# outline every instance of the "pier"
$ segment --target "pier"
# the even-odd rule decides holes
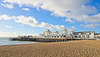
[[[95,39],[80,39],[76,38],[78,39],[72,38],[25,38],[21,37],[23,38],[11,38],[8,40],[15,41],[30,41],[43,42],[58,42],[67,41],[80,40],[97,40]]]

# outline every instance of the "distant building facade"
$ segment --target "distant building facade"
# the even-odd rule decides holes
[[[71,31],[70,34],[71,38],[84,38],[82,39],[89,38],[95,38],[95,32],[94,31],[90,31],[78,32]]]
[[[77,38],[86,39],[84,38],[88,39],[86,38],[90,39],[95,38],[95,32],[93,31],[89,31],[77,32],[71,31],[69,35],[67,29],[63,29],[62,32],[63,33],[59,33],[58,31],[51,32],[50,30],[46,30],[44,33],[39,35],[39,37],[44,38]]]

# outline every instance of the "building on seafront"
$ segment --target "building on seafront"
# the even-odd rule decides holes
[[[100,40],[100,33],[95,33],[95,37],[96,35],[97,40]]]
[[[68,35],[68,33],[67,29],[63,29],[62,32],[63,33],[59,33],[58,31],[51,32],[50,30],[43,31],[45,32],[43,34],[39,34],[39,37],[42,38],[74,38],[87,39],[91,39],[96,38],[96,34],[95,36],[96,33],[93,31],[89,31],[77,32],[71,31]]]
[[[65,38],[69,37],[68,32],[66,29],[63,29],[62,33],[60,33],[57,31],[51,32],[50,30],[46,30],[44,33],[39,35],[39,37],[44,38]]]
[[[82,39],[87,38],[95,38],[95,32],[93,31],[89,31],[77,32],[71,31],[70,34],[71,38],[84,38]]]

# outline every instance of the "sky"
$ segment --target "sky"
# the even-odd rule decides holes
[[[41,33],[42,33],[47,29],[51,30],[52,32],[56,30],[60,32],[61,34],[62,29],[66,28],[68,31],[69,32],[73,30],[76,31],[95,31],[96,33],[100,33],[100,1],[98,0],[0,0],[0,37],[15,37],[19,35],[30,35],[35,36],[36,34],[36,36],[40,34]]]

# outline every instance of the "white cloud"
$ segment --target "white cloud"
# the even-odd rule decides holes
[[[86,15],[82,15],[78,17],[77,18],[76,16],[77,20],[86,22],[99,23],[100,23],[100,13],[95,15],[90,16]]]
[[[2,4],[0,5],[6,7],[10,9],[14,8],[15,7],[11,4]]]
[[[10,32],[0,32],[0,37],[17,37],[18,36],[16,32],[8,33]]]
[[[66,27],[63,26],[65,25],[53,25],[48,23],[42,22],[40,23],[33,17],[32,16],[26,17],[22,15],[18,16],[12,16],[4,15],[0,15],[0,20],[8,20],[13,19],[15,22],[28,25],[33,27],[37,27],[44,28],[52,30],[60,30]],[[7,28],[11,28],[11,26],[6,26]]]
[[[15,20],[15,22],[16,22],[29,25],[33,27],[37,27],[49,29],[54,30],[60,30],[64,28],[64,26],[62,25],[54,25],[43,22],[42,22],[39,24],[37,20],[34,18],[30,16],[31,17],[27,17],[20,15],[22,16],[17,16]]]
[[[12,18],[6,15],[0,15],[0,20],[7,20],[12,19]]]
[[[40,25],[39,23],[39,27],[45,28],[53,30],[61,30],[61,29],[65,28],[64,25],[54,25],[43,22],[42,21]]]
[[[7,28],[14,28],[11,26],[4,26]]]
[[[97,17],[92,17],[96,15],[90,16],[87,14],[96,14],[97,13],[97,9],[93,6],[89,5],[85,5],[87,4],[91,1],[89,0],[29,0],[31,1],[23,0],[3,0],[3,3],[7,3],[6,2],[13,4],[18,4],[20,6],[25,6],[39,8],[50,11],[51,13],[52,11],[52,15],[56,15],[57,16],[69,18],[69,19],[68,19],[65,21],[73,22],[71,19],[72,18],[78,21],[81,21],[84,22],[82,21],[87,22],[100,22],[100,17],[96,18]],[[86,18],[84,18],[84,16],[89,16]]]
[[[18,23],[26,24],[31,26],[34,27],[38,27],[38,25],[39,25],[37,20],[34,18],[30,16],[31,17],[26,17],[22,15],[20,16],[14,16],[16,17],[12,19],[16,19],[14,21]]]
[[[84,25],[82,24],[80,25],[86,28],[98,28],[96,27],[100,26],[100,24],[88,24]]]
[[[76,22],[70,19],[65,19],[66,22],[74,23]]]
[[[76,29],[73,25],[71,28],[67,28],[68,31],[75,31]]]
[[[31,9],[27,8],[22,8],[22,10],[29,11]]]

